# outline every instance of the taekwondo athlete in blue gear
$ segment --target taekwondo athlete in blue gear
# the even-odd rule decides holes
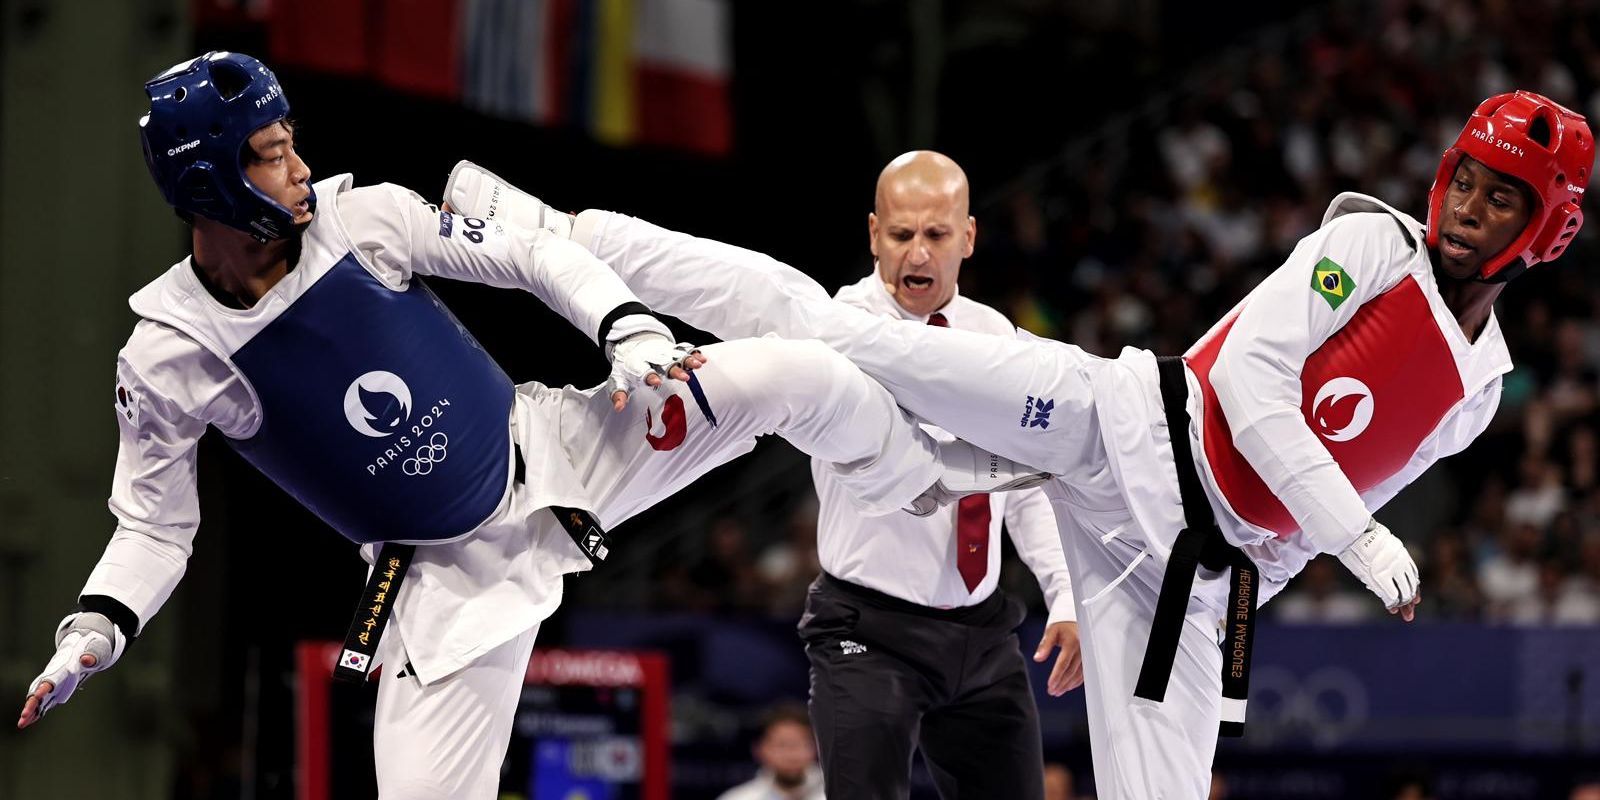
[[[173,67],[145,84],[151,111],[139,122],[147,163],[166,200],[193,226],[193,253],[129,299],[141,319],[118,357],[115,401],[121,438],[110,503],[118,528],[56,634],[56,653],[30,687],[18,724],[25,728],[68,698],[84,678],[112,666],[181,580],[199,522],[194,473],[198,440],[213,426],[249,461],[363,550],[393,621],[386,632],[351,628],[376,650],[353,653],[358,674],[383,661],[395,666],[379,685],[373,742],[380,795],[386,799],[494,797],[522,677],[539,625],[561,601],[562,575],[587,569],[604,554],[598,526],[618,524],[753,446],[755,436],[778,432],[808,454],[831,463],[866,512],[879,514],[998,486],[988,470],[944,468],[941,454],[883,390],[838,354],[814,342],[733,341],[697,350],[679,344],[605,265],[563,236],[442,212],[399,186],[354,187],[348,174],[316,182],[296,150],[284,91],[265,64],[242,54],[211,53]],[[513,383],[420,281],[423,274],[528,290],[603,346],[614,367],[606,384],[586,390]],[[399,543],[416,544],[409,568],[378,556]],[[647,407],[622,414],[631,395]]]

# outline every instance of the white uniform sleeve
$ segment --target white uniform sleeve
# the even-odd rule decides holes
[[[1071,580],[1065,558],[1058,525],[1051,504],[1041,488],[1007,493],[1004,514],[1005,524],[1020,557],[1037,579],[1044,594],[1049,610],[1047,625],[1063,622],[1076,622],[1076,613]]]
[[[340,196],[340,214],[356,244],[369,258],[408,277],[414,273],[529,291],[593,340],[607,314],[625,304],[639,301],[617,274],[583,247],[542,229],[529,229],[442,212],[415,193],[395,185],[384,184],[351,190]]]
[[[1211,371],[1211,382],[1233,434],[1235,446],[1284,505],[1319,551],[1339,553],[1363,531],[1370,516],[1361,497],[1303,418],[1300,374],[1308,357],[1353,317],[1362,305],[1392,287],[1406,274],[1406,265],[1414,254],[1395,218],[1383,213],[1360,213],[1337,218],[1300,242],[1285,262],[1248,295]],[[1335,308],[1312,287],[1313,270],[1325,257],[1337,263],[1350,277],[1350,295]]]
[[[120,441],[109,505],[119,524],[79,595],[105,595],[122,603],[137,615],[141,630],[167,600],[184,574],[199,522],[199,509],[195,485],[197,444],[207,425],[157,393],[124,357],[119,359],[117,374]]]
[[[1501,394],[1501,381],[1497,378],[1463,403],[1429,438],[1401,471],[1361,495],[1369,508],[1377,509],[1382,507],[1405,487],[1415,480],[1434,463],[1462,451],[1482,434],[1494,418]]]

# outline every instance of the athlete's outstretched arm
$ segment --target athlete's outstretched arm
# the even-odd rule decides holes
[[[155,365],[170,368],[175,345],[182,345],[175,333],[149,321],[141,322],[118,360],[116,401],[120,441],[109,505],[119,524],[80,593],[78,607],[57,625],[54,655],[30,686],[16,727],[25,729],[38,721],[46,711],[66,702],[81,683],[93,674],[110,668],[170,596],[184,574],[200,519],[195,480],[196,447],[208,424],[187,411],[189,404],[169,397],[146,380],[136,363],[147,363],[162,353],[170,358]]]

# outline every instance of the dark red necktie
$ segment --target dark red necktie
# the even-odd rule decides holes
[[[957,516],[957,568],[970,594],[982,581],[987,571],[988,557],[988,545],[991,517],[990,499],[986,493],[964,497],[959,502]],[[948,319],[942,314],[935,312],[929,316],[928,324],[939,327],[949,327]]]

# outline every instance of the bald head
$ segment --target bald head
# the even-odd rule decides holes
[[[961,167],[952,159],[936,151],[919,150],[905,153],[891,161],[880,173],[875,194],[875,209],[881,216],[885,211],[886,204],[919,196],[924,197],[935,196],[946,198],[960,217],[967,217],[969,206],[969,187],[967,177]]]
[[[895,158],[880,173],[875,196],[875,211],[868,216],[872,252],[877,261],[878,276],[887,291],[901,307],[914,314],[927,315],[942,308],[955,294],[961,262],[972,254],[976,231],[974,219],[969,215],[969,191],[967,177],[959,165],[947,156],[931,151],[912,151]]]

